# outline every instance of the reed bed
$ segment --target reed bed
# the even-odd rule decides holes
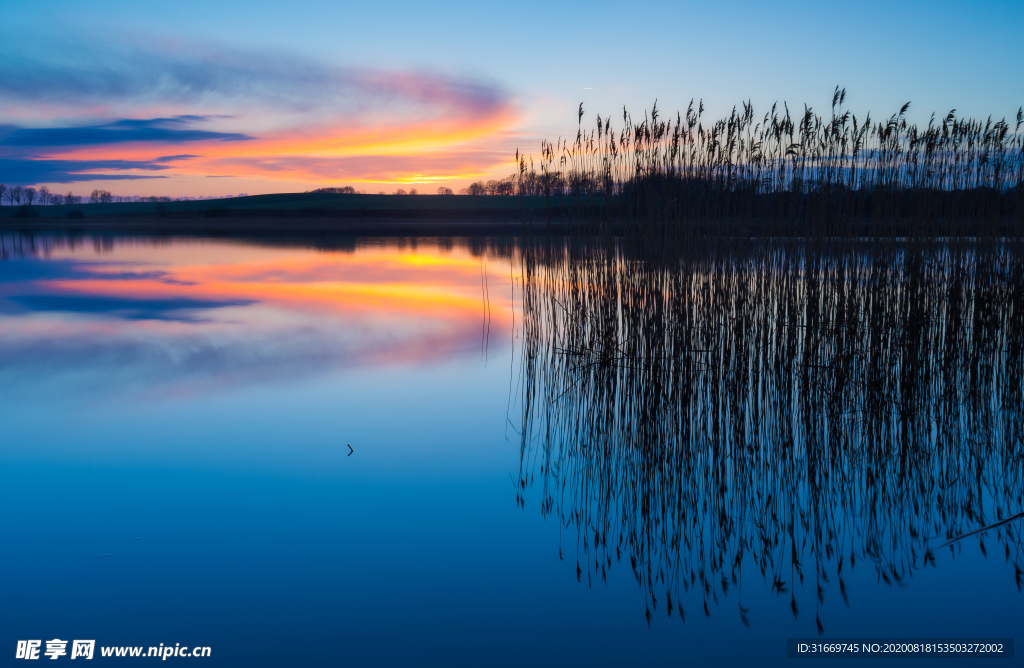
[[[845,583],[853,568],[870,568],[885,585],[908,584],[917,570],[934,565],[940,546],[956,555],[971,544],[1009,564],[1008,585],[1021,588],[1024,549],[1017,521],[957,541],[957,536],[1013,517],[1024,509],[1024,259],[1019,234],[1020,138],[1007,136],[1005,123],[985,126],[950,119],[929,127],[923,144],[898,116],[882,126],[847,122],[845,112],[824,125],[807,116],[799,123],[801,148],[791,149],[789,115],[757,124],[747,110],[720,127],[692,132],[693,120],[663,126],[653,115],[626,141],[597,132],[607,194],[571,196],[606,198],[606,208],[577,208],[579,224],[552,235],[526,234],[521,243],[520,503],[535,489],[543,512],[575,531],[578,578],[588,584],[626,563],[646,595],[646,615],[712,614],[751,575],[782,598],[795,617],[804,613],[796,591],[812,586],[817,632],[825,630],[824,602],[854,598]],[[580,137],[564,174],[588,174],[600,154]],[[651,206],[687,187],[696,200]],[[739,594],[732,599],[742,623],[750,623],[750,611]],[[966,150],[944,138],[980,138]],[[806,148],[808,135],[824,139],[825,149]],[[745,226],[752,219],[767,223],[757,232]],[[852,137],[851,150],[829,151]],[[735,161],[737,152],[759,160]],[[930,199],[932,188],[950,196]]]
[[[868,114],[860,120],[845,105],[847,92],[836,87],[830,114],[821,116],[808,107],[795,116],[784,103],[760,117],[748,102],[724,119],[707,120],[702,102],[666,120],[656,106],[637,121],[624,108],[620,130],[598,114],[594,127],[584,128],[581,104],[575,139],[543,142],[538,160],[517,153],[517,193],[546,196],[550,208],[592,232],[606,226],[618,233],[660,244],[722,234],[901,236],[1019,235],[1024,211],[1024,109],[1018,109],[1014,125],[1004,120],[959,119],[954,110],[922,127],[907,120],[909,103],[887,118],[875,120]]]

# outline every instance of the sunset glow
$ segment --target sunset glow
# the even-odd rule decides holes
[[[179,2],[172,6],[138,6],[115,0],[92,5],[46,0],[44,9],[14,8],[0,30],[0,183],[85,195],[97,188],[128,196],[209,197],[301,192],[321,187],[349,186],[370,194],[416,188],[421,195],[511,175],[516,151],[537,157],[542,139],[574,138],[578,129],[592,129],[598,113],[620,130],[624,107],[638,120],[657,103],[665,119],[699,100],[712,118],[726,116],[734,106],[749,99],[760,115],[774,104],[827,110],[835,83],[850,90],[849,108],[862,119],[867,111],[897,109],[911,99],[910,119],[925,125],[930,111],[956,108],[960,116],[1012,115],[1020,104],[1018,90],[999,83],[1015,80],[1012,27],[1020,24],[1021,3],[987,0],[997,26],[944,17],[944,39],[891,34],[896,23],[879,26],[869,12],[841,18],[850,34],[871,34],[873,42],[856,58],[842,63],[814,58],[797,77],[785,68],[748,68],[741,64],[763,60],[762,35],[799,31],[809,53],[828,52],[833,38],[803,25],[811,14],[791,19],[762,4],[741,2],[746,21],[739,42],[724,53],[710,34],[684,26],[710,25],[721,19],[712,4],[656,4],[659,21],[647,31],[618,35],[615,49],[600,45],[592,31],[557,30],[580,19],[569,6],[531,5],[536,12],[409,4],[364,5],[299,2],[300,10],[264,2],[240,3]],[[877,76],[892,60],[880,44],[899,42],[903,67],[931,73],[935,62],[955,63],[953,72],[909,79]],[[644,54],[644,61],[665,66],[641,68],[615,53]],[[899,10],[908,21],[927,5],[913,2]],[[599,3],[589,8],[598,15],[611,9]],[[719,54],[694,62],[694,54]]]
[[[357,185],[369,192],[395,184],[454,184],[513,171],[514,139],[521,114],[515,101],[497,85],[429,72],[342,68],[317,61],[282,56],[288,63],[261,54],[178,43],[157,43],[102,51],[98,57],[117,80],[97,84],[95,71],[79,62],[39,56],[38,68],[72,80],[73,95],[61,90],[20,90],[18,96],[32,98],[33,105],[13,98],[0,106],[0,144],[0,169],[23,174],[23,180],[60,192],[66,182],[118,183],[118,191],[154,189],[173,196],[192,195],[237,185],[258,192],[295,191],[310,186]],[[94,46],[79,46],[83,59],[97,58]],[[287,64],[302,71],[296,78]]]

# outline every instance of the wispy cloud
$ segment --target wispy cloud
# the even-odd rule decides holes
[[[25,104],[46,104],[71,116],[95,114],[97,109],[150,108],[152,104],[175,105],[222,111],[206,111],[203,115],[246,112],[254,108],[295,112],[355,112],[397,106],[407,112],[454,111],[466,115],[490,114],[504,108],[510,100],[497,84],[431,72],[410,72],[342,67],[283,52],[239,50],[174,40],[152,41],[146,44],[76,43],[41,47],[12,42],[0,48],[0,94],[13,109]]]
[[[287,53],[230,49],[170,40],[150,40],[146,43],[72,43],[55,47],[11,42],[0,47],[0,177],[4,182],[21,184],[159,178],[164,175],[199,179],[212,176],[306,182],[413,181],[474,177],[505,161],[501,141],[518,117],[514,100],[496,83],[434,72],[343,67]],[[188,151],[189,160],[154,158],[154,154]],[[479,149],[485,139],[493,148]]]
[[[508,170],[512,172],[511,158],[497,150],[468,148],[464,150],[443,150],[424,155],[359,155],[332,157],[308,156],[299,155],[225,158],[212,159],[206,162],[206,166],[233,170],[233,173],[260,173],[281,175],[290,180],[305,180],[315,182],[329,180],[352,182],[401,182],[434,181],[440,179],[480,175],[483,165],[489,168],[508,162]]]
[[[175,144],[216,140],[223,141],[249,140],[254,138],[244,134],[216,132],[188,127],[204,118],[195,116],[183,116],[175,118],[137,119],[123,119],[99,125],[53,128],[30,128],[0,127],[0,146],[12,147],[55,148],[144,142],[166,144]]]
[[[9,183],[67,183],[102,180],[106,181],[119,180],[164,179],[165,175],[123,173],[135,171],[149,172],[171,170],[173,161],[195,156],[186,156],[166,156],[149,161],[112,159],[104,160],[41,159],[27,157],[0,158],[0,182]]]

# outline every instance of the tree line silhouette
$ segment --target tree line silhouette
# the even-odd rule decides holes
[[[47,186],[42,186],[38,188],[18,186],[10,186],[0,183],[0,207],[5,200],[9,206],[58,205],[75,205],[82,204],[84,199],[91,204],[104,203],[102,204],[129,202],[172,202],[173,198],[166,196],[117,196],[106,190],[94,189],[87,199],[82,196],[75,195],[70,191],[65,194],[51,192]]]

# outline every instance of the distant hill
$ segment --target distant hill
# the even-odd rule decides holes
[[[305,193],[281,193],[230,198],[178,201],[160,203],[142,202],[42,206],[32,207],[43,217],[62,217],[72,210],[79,210],[87,216],[106,216],[160,214],[212,213],[249,210],[290,212],[335,210],[349,212],[435,212],[442,215],[445,211],[458,212],[480,211],[511,212],[524,206],[529,209],[545,208],[544,197],[524,197],[522,204],[519,197],[511,196],[431,195],[392,195]],[[0,210],[0,217],[10,216],[17,207],[2,206]]]

